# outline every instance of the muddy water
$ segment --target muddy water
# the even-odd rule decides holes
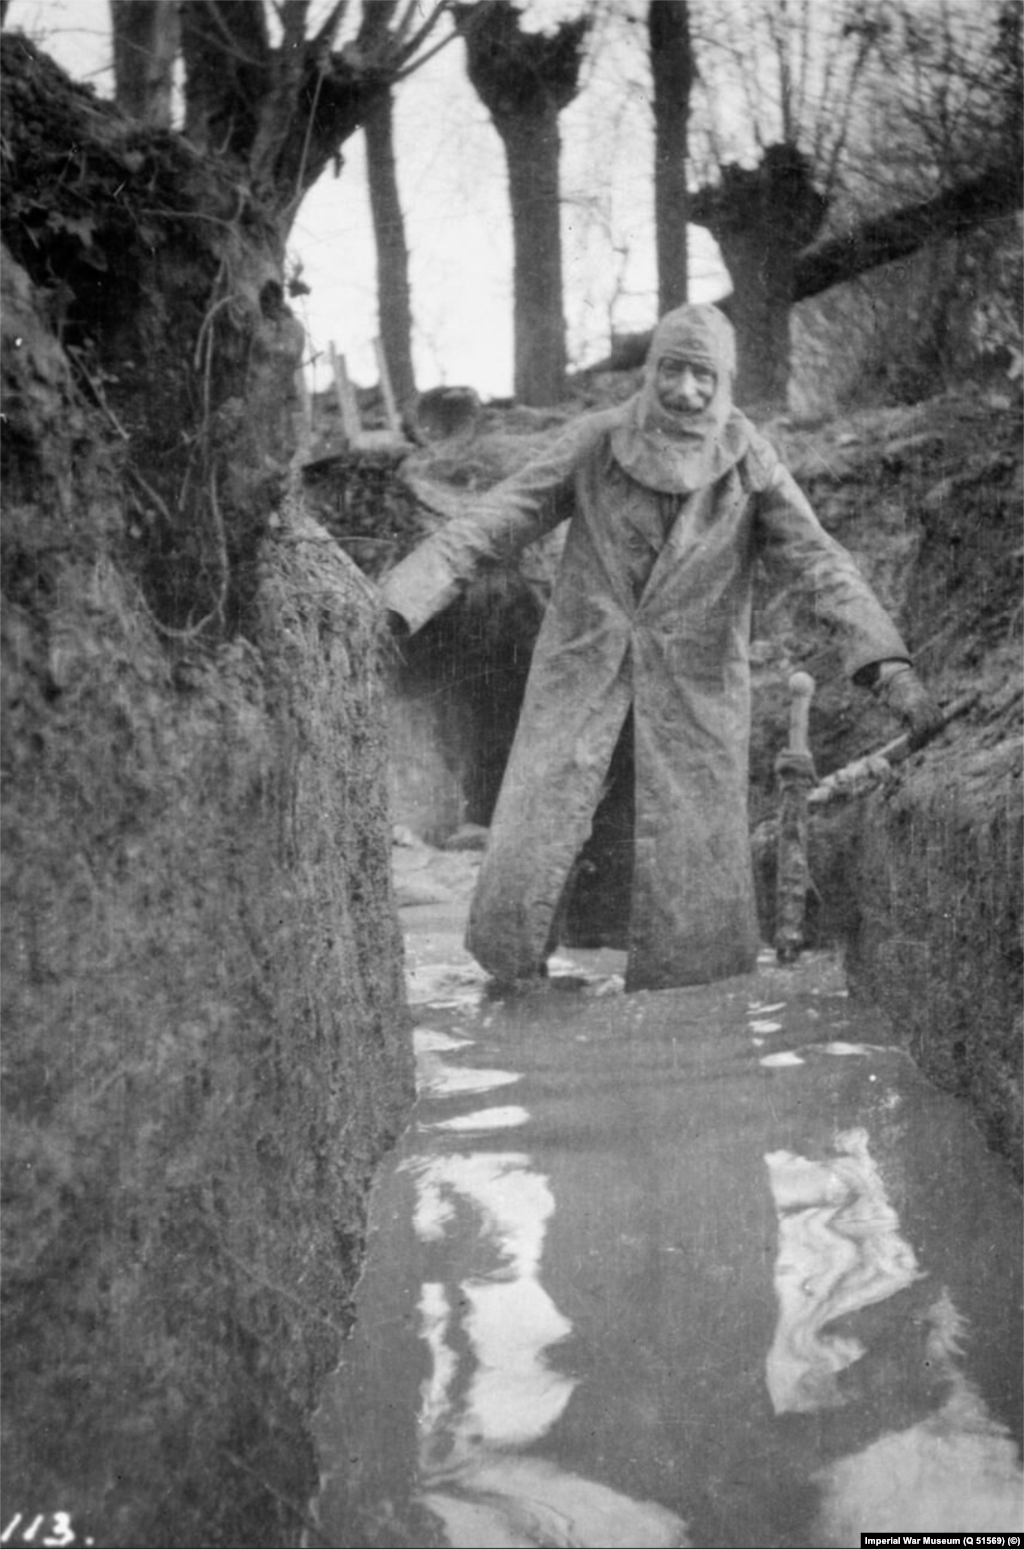
[[[338,1546],[765,1546],[858,1545],[861,1531],[1020,1532],[1021,1243],[1019,1195],[958,1106],[924,1081],[883,1028],[845,996],[835,963],[819,957],[706,989],[623,996],[612,954],[563,961],[546,991],[516,1003],[487,1000],[478,973],[429,910],[406,910],[421,1092],[413,1123],[375,1191],[370,1254],[359,1296],[357,1326],[317,1417],[324,1480],[317,1510],[327,1541]]]

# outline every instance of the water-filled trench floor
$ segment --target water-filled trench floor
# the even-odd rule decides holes
[[[783,970],[765,953],[756,974],[705,988],[623,995],[618,954],[575,953],[557,961],[547,989],[518,1001],[488,999],[483,976],[460,947],[459,909],[403,909],[420,1090],[412,1123],[376,1182],[356,1325],[316,1417],[323,1481],[316,1512],[325,1542],[339,1546],[725,1546],[859,1546],[862,1532],[1021,1534],[1021,1201],[1004,1161],[989,1152],[962,1105],[930,1086],[873,1012],[847,997],[836,960],[814,954]]]

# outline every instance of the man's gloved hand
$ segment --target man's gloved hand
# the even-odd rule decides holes
[[[942,717],[938,706],[911,667],[907,664],[894,671],[881,682],[878,691],[879,697],[889,710],[903,721],[909,733],[911,751],[915,751],[926,743],[941,727]]]

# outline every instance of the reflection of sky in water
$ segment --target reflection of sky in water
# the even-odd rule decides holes
[[[522,1046],[486,1032],[493,1013],[453,1021],[456,1035],[424,1027],[415,1033],[420,1101],[400,1170],[397,1253],[384,1259],[383,1308],[346,1412],[356,1440],[338,1453],[349,1470],[337,1542],[631,1549],[688,1545],[688,1524],[666,1506],[612,1489],[607,1477],[681,1507],[704,1542],[747,1542],[763,1495],[767,1542],[857,1544],[864,1530],[925,1529],[1004,1532],[1020,1520],[1021,1473],[1011,1437],[988,1411],[961,1349],[965,1329],[948,1293],[925,1277],[889,1197],[905,1198],[908,1222],[918,1214],[902,1171],[907,1146],[931,1143],[912,1102],[889,1090],[887,1051],[854,1040],[805,1043],[765,1024],[784,1004],[750,1002],[745,1042],[791,1043],[767,1068],[728,1056],[731,1077],[765,1096],[764,1128],[730,1137],[719,1112],[718,1144],[737,1143],[737,1167],[712,1173],[669,1128],[663,1150],[618,1151],[622,1137],[593,1125],[596,1164],[592,1174],[551,1116],[551,1048],[544,1044],[541,1095],[534,1080],[498,1066]],[[749,1393],[692,1391],[692,1374],[710,1359],[707,1328],[687,1308],[694,1277],[719,1263],[721,1244],[702,1235],[713,1216],[732,1237],[730,1210],[756,1196],[764,1152],[779,1240],[772,1278],[759,1261],[739,1284],[726,1338],[752,1342],[743,1377]],[[636,1277],[646,1248],[680,1255],[678,1281],[636,1291],[636,1307],[607,1301],[600,1311],[623,1349],[599,1343],[585,1294],[572,1303],[576,1331],[551,1293],[583,1262],[583,1243],[597,1273],[601,1254],[628,1255]],[[665,1377],[662,1397],[694,1428],[657,1441],[635,1427],[663,1421],[634,1331],[649,1327]],[[592,1027],[584,1008],[563,1033],[573,1103]],[[735,1418],[760,1385],[763,1414],[749,1466]],[[665,1165],[664,1216],[635,1221],[635,1198],[660,1180],[645,1169]],[[844,1128],[802,1107],[837,1089],[851,1097]],[[708,1445],[737,1450],[709,1484]],[[812,1154],[772,1148],[791,1136],[818,1136]],[[774,1291],[776,1325],[767,1350],[760,1320]],[[631,1136],[642,1113],[640,1085],[627,1094]],[[535,1133],[544,1137],[545,1172],[530,1151]],[[589,1121],[619,1108],[579,1109]],[[654,1473],[635,1468],[644,1445]],[[923,1235],[919,1256],[934,1254],[934,1240]],[[874,1156],[887,1158],[884,1183]]]
[[[767,1386],[776,1413],[809,1412],[843,1403],[836,1375],[860,1359],[866,1350],[857,1338],[827,1331],[828,1324],[892,1296],[923,1276],[910,1245],[900,1235],[899,1222],[869,1151],[867,1131],[856,1129],[836,1136],[836,1157],[820,1163],[784,1150],[765,1157],[779,1222],[779,1246],[774,1279],[779,1312],[774,1340],[766,1361]],[[1024,1484],[1016,1448],[1005,1427],[993,1420],[976,1388],[957,1367],[964,1325],[945,1290],[930,1307],[926,1356],[948,1385],[945,1401],[926,1419],[903,1431],[885,1435],[858,1453],[841,1459],[815,1476],[822,1492],[819,1541],[828,1546],[859,1543],[862,1531],[912,1525],[916,1533],[969,1528],[977,1532],[1020,1530]]]
[[[529,1111],[519,1106],[511,1105],[486,1109],[423,1126],[432,1130],[454,1132],[483,1132],[518,1127],[529,1122]]]
[[[774,1340],[767,1359],[767,1385],[776,1413],[810,1411],[842,1402],[834,1377],[863,1356],[864,1348],[856,1338],[824,1331],[830,1322],[889,1297],[921,1276],[913,1251],[899,1234],[899,1220],[887,1199],[882,1181],[870,1156],[866,1131],[857,1128],[836,1137],[837,1157],[818,1163],[785,1150],[765,1157],[779,1221],[779,1250],[773,1278],[780,1312]]]
[[[409,964],[406,974],[406,989],[408,1004],[413,1005],[429,1004],[435,1009],[468,1009],[478,1007],[488,975],[474,963],[456,965],[444,963]]]
[[[823,1054],[836,1057],[865,1056],[875,1053],[889,1053],[883,1046],[861,1043],[853,1043],[842,1041],[832,1041],[827,1043],[807,1045],[799,1050],[784,1050],[760,1058],[759,1063],[767,1069],[802,1065],[806,1063],[805,1056]],[[776,1031],[780,1024],[753,1022],[749,1026],[756,1031]],[[755,1037],[752,1041],[756,1046],[764,1042],[763,1038]]]
[[[816,1476],[823,1493],[819,1524],[823,1545],[859,1543],[859,1534],[872,1524],[885,1526],[914,1523],[916,1533],[936,1533],[969,1527],[975,1534],[1021,1532],[1024,1527],[1024,1481],[1016,1445],[1006,1428],[991,1417],[979,1393],[957,1365],[964,1325],[945,1289],[930,1309],[926,1354],[949,1384],[946,1401],[923,1421],[903,1431],[885,1435],[859,1453],[842,1459]]]
[[[517,1073],[497,1070],[477,1069],[470,1067],[456,1068],[448,1065],[437,1056],[427,1053],[417,1057],[417,1086],[420,1094],[449,1095],[471,1094],[518,1082],[521,1078]]]
[[[431,1366],[420,1387],[418,1420],[420,1501],[440,1522],[451,1546],[591,1546],[595,1549],[670,1549],[688,1544],[683,1520],[655,1503],[639,1501],[521,1450],[541,1439],[560,1419],[577,1385],[575,1377],[551,1364],[549,1352],[569,1336],[573,1327],[542,1286],[540,1272],[545,1235],[556,1204],[548,1181],[524,1152],[435,1153],[402,1163],[416,1181],[414,1228],[418,1239],[442,1253],[447,1237],[465,1229],[468,1206],[479,1272],[453,1281],[425,1279],[419,1297],[420,1328]],[[427,1098],[495,1088],[520,1079],[516,1073],[445,1066],[439,1054],[450,1049],[429,1033],[417,1041],[421,1062],[421,1091]],[[441,1145],[440,1130],[455,1134],[526,1124],[530,1117],[524,1108],[495,1107],[419,1128],[425,1142]]]

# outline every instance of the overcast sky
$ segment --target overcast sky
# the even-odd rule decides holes
[[[512,380],[512,252],[503,149],[485,110],[466,79],[462,44],[456,41],[401,85],[396,95],[396,143],[399,183],[411,256],[415,366],[420,389],[443,383],[472,385],[485,395],[509,394]],[[651,126],[641,25],[604,41],[585,70],[586,87],[561,117],[563,149],[563,239],[569,352],[574,365],[604,354],[611,325],[622,332],[651,326],[655,313]],[[373,341],[378,331],[374,257],[362,134],[357,132],[343,146],[344,167],[338,179],[329,170],[306,198],[292,232],[288,250],[313,292],[296,305],[308,328],[317,387],[326,385],[326,350],[332,339],[359,383],[376,381]],[[12,0],[6,22],[35,36],[67,70],[112,95],[108,0]],[[698,230],[692,243],[693,299],[714,299],[728,288],[711,239]],[[548,21],[579,12],[578,0],[531,0],[528,16]]]

